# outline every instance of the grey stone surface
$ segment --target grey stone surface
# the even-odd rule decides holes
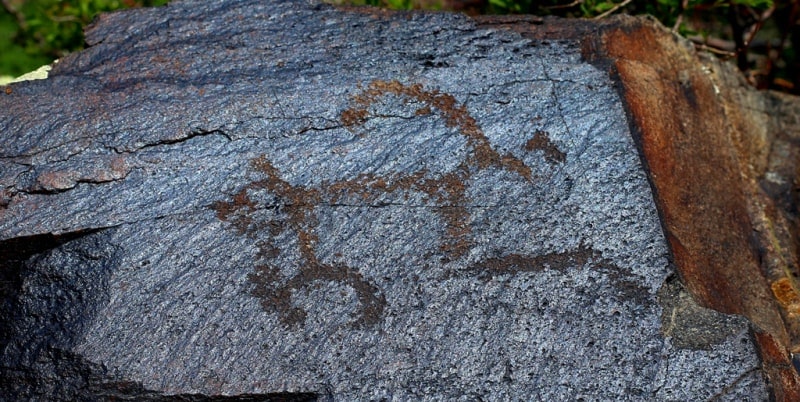
[[[313,2],[176,1],[165,8],[107,14],[86,34],[91,47],[56,64],[49,79],[16,84],[0,100],[0,236],[4,270],[3,393],[29,399],[165,398],[170,395],[359,400],[763,400],[767,390],[745,319],[709,313],[696,320],[674,320],[699,309],[676,285],[648,183],[630,135],[624,109],[609,75],[583,60],[576,41],[533,41],[513,32],[479,27],[463,15],[343,11]]]

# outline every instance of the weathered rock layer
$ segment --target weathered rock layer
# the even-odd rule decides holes
[[[631,399],[664,400],[796,398],[799,387],[789,357],[798,344],[797,252],[798,100],[751,91],[724,65],[700,55],[652,21],[626,18],[597,23],[518,17],[471,18],[447,13],[396,13],[367,8],[342,9],[313,3],[246,1],[176,1],[166,7],[103,15],[87,32],[88,49],[58,62],[49,79],[8,85],[0,96],[0,259],[3,288],[0,393],[18,399],[272,400],[461,399],[518,400]]]

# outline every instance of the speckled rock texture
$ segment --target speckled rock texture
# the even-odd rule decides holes
[[[319,400],[764,400],[784,392],[763,362],[763,335],[776,346],[774,366],[785,364],[787,343],[742,311],[713,310],[673,262],[674,237],[658,213],[666,208],[654,195],[640,138],[642,130],[614,61],[622,57],[601,43],[607,32],[630,32],[632,27],[661,31],[647,20],[620,19],[598,25],[523,17],[477,20],[451,13],[398,13],[294,1],[176,1],[165,7],[102,15],[87,32],[88,49],[60,60],[47,80],[9,84],[0,94],[0,348],[0,400],[294,401]]]

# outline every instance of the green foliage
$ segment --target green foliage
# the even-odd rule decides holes
[[[724,14],[731,5],[748,7],[758,11],[763,11],[773,6],[773,0],[687,0],[684,6],[684,0],[662,0],[640,1],[608,0],[484,0],[471,3],[484,4],[478,7],[478,12],[490,14],[520,14],[555,15],[564,17],[593,18],[613,10],[621,13],[638,14],[648,14],[657,18],[667,26],[672,26],[684,16],[694,15],[698,13]],[[443,1],[407,0],[328,0],[338,3],[346,3],[360,5],[369,5],[394,9],[441,9]],[[695,33],[682,25],[681,28],[687,33]],[[453,4],[459,4],[457,0]]]
[[[360,3],[373,6],[390,8],[392,9],[403,10],[412,9],[415,3],[411,0],[365,0]],[[360,2],[353,2],[358,3]]]
[[[555,15],[571,17],[593,18],[615,8],[634,14],[650,14],[663,21],[668,20],[676,21],[679,14],[696,10],[707,10],[713,8],[725,8],[732,4],[740,5],[762,10],[772,6],[774,0],[688,0],[684,9],[682,0],[629,1],[619,0],[551,0],[540,1],[524,0],[488,0],[487,11],[498,14],[521,13],[527,13],[539,15]]]
[[[524,13],[531,9],[535,4],[530,0],[489,0],[489,10],[491,13],[504,14],[515,14]]]
[[[30,54],[22,47],[14,44],[11,39],[16,35],[18,30],[15,19],[11,14],[5,13],[0,13],[0,75],[17,76],[29,71],[39,66],[49,63],[52,59],[40,54]]]
[[[31,0],[24,1],[4,1],[4,8],[0,18],[0,74],[15,76],[34,69],[66,54],[84,48],[83,29],[98,13],[133,7],[165,5],[168,0]]]

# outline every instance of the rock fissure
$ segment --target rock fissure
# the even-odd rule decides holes
[[[192,131],[186,136],[170,139],[162,139],[158,141],[144,144],[138,147],[134,152],[145,149],[162,146],[178,144],[184,143],[193,139],[200,137],[218,135],[229,141],[233,141],[230,135],[221,129],[214,129],[206,131],[200,130]]]

